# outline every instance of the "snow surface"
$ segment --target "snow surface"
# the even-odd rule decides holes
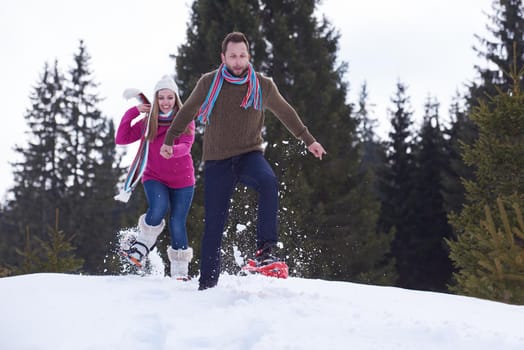
[[[222,276],[217,287],[203,291],[197,291],[198,281],[194,279],[188,282],[176,281],[164,276],[91,276],[43,273],[0,278],[0,348],[4,350],[62,350],[124,349],[128,350],[163,349],[316,349],[354,349],[358,350],[413,349],[472,349],[479,350],[524,349],[524,307],[459,296],[351,283],[293,278],[282,280],[260,276]]]

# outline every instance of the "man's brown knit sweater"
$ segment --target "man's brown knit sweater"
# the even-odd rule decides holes
[[[269,109],[286,127],[295,137],[301,139],[309,147],[315,140],[292,107],[283,98],[272,80],[257,73],[262,92],[262,110],[256,110],[251,107],[245,109],[240,106],[248,88],[248,84],[238,85],[224,81],[205,129],[203,141],[203,160],[221,160],[256,150],[263,150],[262,130],[264,123],[264,109]],[[188,123],[197,116],[199,109],[206,97],[216,71],[213,71],[202,76],[188,99],[178,112],[166,134],[163,144],[172,145],[175,138],[183,133]]]

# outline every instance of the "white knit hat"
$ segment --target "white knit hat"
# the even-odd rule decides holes
[[[155,86],[154,91],[155,95],[159,90],[165,89],[168,89],[172,91],[177,95],[178,95],[178,88],[175,82],[170,76],[166,75],[164,75],[161,79],[161,80],[157,82]]]

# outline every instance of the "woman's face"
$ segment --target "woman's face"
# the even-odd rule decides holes
[[[175,93],[172,91],[168,89],[163,89],[158,91],[158,100],[159,108],[162,113],[169,113],[174,107],[176,99],[175,98]]]

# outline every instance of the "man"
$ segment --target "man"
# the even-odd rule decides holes
[[[231,196],[238,182],[255,189],[258,193],[257,250],[255,258],[259,264],[267,264],[278,260],[271,254],[277,242],[278,182],[272,168],[263,156],[262,128],[264,123],[264,108],[272,111],[294,136],[302,140],[313,155],[320,159],[326,153],[321,144],[317,142],[304,125],[294,109],[284,100],[272,80],[254,71],[250,62],[249,43],[244,34],[236,31],[227,35],[222,43],[221,66],[216,70],[203,75],[171,124],[160,151],[165,158],[170,158],[173,153],[173,140],[183,133],[187,124],[196,117],[206,124],[203,142],[205,213],[205,230],[202,242],[199,290],[215,287],[218,282],[220,271],[220,251],[223,230],[226,224]]]

